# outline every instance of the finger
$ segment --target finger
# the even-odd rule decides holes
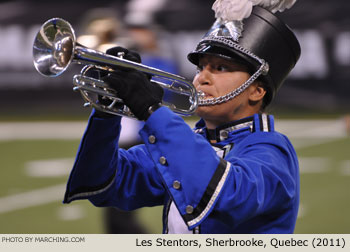
[[[120,76],[112,74],[109,74],[101,79],[110,86],[109,87],[113,88],[121,98],[123,98],[122,95],[128,92],[128,85],[126,79]]]
[[[131,61],[139,63],[141,63],[141,57],[137,52],[133,51],[129,51],[125,56],[124,58]]]
[[[152,91],[153,95],[155,95],[155,97],[159,97],[163,98],[164,92],[163,88],[157,84],[151,81],[150,84],[150,88]]]
[[[122,58],[127,59],[127,60],[139,63],[141,63],[141,58],[139,54],[137,52],[128,50],[128,49],[118,46],[117,47],[113,47],[108,49],[106,52],[108,54],[115,56],[119,56],[119,53],[123,53],[124,54]]]
[[[113,47],[108,49],[106,52],[106,53],[114,56],[118,56],[118,53],[124,53],[124,55],[127,55],[129,51],[128,49],[118,46],[117,47]]]

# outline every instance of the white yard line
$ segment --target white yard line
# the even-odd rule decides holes
[[[67,205],[59,207],[56,213],[58,218],[61,220],[66,221],[72,221],[84,218],[87,215],[85,211],[82,207],[83,206],[78,205],[74,204],[76,205]]]
[[[346,136],[346,127],[345,120],[339,119],[335,120],[276,120],[275,125],[276,130],[286,135],[291,138],[305,138],[303,137],[310,138],[341,138]]]
[[[325,173],[330,171],[330,169],[332,161],[330,158],[324,157],[300,157],[299,160],[300,173],[303,174],[309,173],[307,174],[314,173]]]
[[[14,123],[6,122],[0,123],[0,141],[16,140],[49,139],[80,139],[82,136],[85,130],[87,122],[85,120],[80,122],[32,122]],[[346,135],[345,121],[340,119],[336,120],[276,120],[275,125],[276,130],[286,135],[291,138],[338,138],[345,137]],[[127,137],[137,134],[140,124],[135,120],[127,118],[123,118],[122,122],[123,128],[122,132]],[[192,128],[196,122],[190,120],[189,124]]]
[[[295,149],[310,147],[335,141],[339,139],[347,136],[346,125],[345,121],[341,119],[336,120],[281,120],[277,121],[275,126],[276,130],[284,134],[289,138],[293,145]]]
[[[13,122],[4,122],[0,123],[0,141],[27,140],[43,140],[47,139],[68,140],[76,140],[82,137],[84,132],[87,125],[87,121],[80,122]],[[120,143],[122,144],[134,141],[138,139],[138,132],[142,124],[136,120],[128,118],[122,118],[122,130],[120,138]]]
[[[35,207],[51,203],[60,202],[63,200],[66,185],[63,184],[53,186],[21,193],[0,198],[0,214],[4,214],[10,212],[18,210],[22,210],[31,207]],[[81,206],[77,205],[61,205],[56,212],[57,217],[61,220],[68,221],[84,218],[86,214],[84,210]]]
[[[26,192],[13,195],[7,196],[0,198],[0,214],[35,206],[61,201],[63,200],[66,184],[57,185],[40,189],[38,189]]]
[[[0,123],[0,141],[19,140],[28,140],[59,139],[77,139],[81,138],[86,127],[86,123],[82,122],[25,122],[21,123]]]
[[[24,171],[27,176],[34,177],[56,177],[67,176],[70,172],[73,166],[74,162],[74,158],[62,158],[64,159],[59,159],[39,160],[35,160],[27,162],[24,167]]]
[[[350,176],[350,160],[346,160],[342,162],[340,166],[340,172],[341,174],[346,176]]]

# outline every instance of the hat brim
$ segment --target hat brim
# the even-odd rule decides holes
[[[200,56],[206,55],[210,55],[220,57],[225,59],[228,60],[240,63],[245,65],[249,65],[249,67],[255,69],[259,66],[258,63],[246,56],[225,46],[225,45],[211,41],[203,41],[203,43],[199,43],[197,50],[190,53],[189,53],[187,57],[190,62],[196,65],[200,64],[199,63]]]

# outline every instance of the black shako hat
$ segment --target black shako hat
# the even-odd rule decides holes
[[[277,17],[269,11],[259,6],[255,6],[250,16],[241,22],[235,23],[236,21],[225,23],[216,22],[198,44],[195,50],[188,54],[188,60],[198,66],[200,55],[214,55],[229,59],[237,59],[237,56],[245,61],[251,67],[256,71],[260,68],[262,61],[267,63],[260,77],[264,81],[267,92],[266,103],[269,104],[284,81],[299,59],[301,51],[299,42],[290,28]]]

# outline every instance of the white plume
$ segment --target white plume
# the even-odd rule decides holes
[[[282,12],[283,11],[290,8],[295,4],[296,0],[249,0],[254,4],[252,5],[257,5],[269,10],[274,13],[278,11]]]
[[[216,0],[212,7],[212,8],[215,12],[215,16],[217,19],[219,18],[226,21],[241,20],[250,16],[252,9],[252,2],[249,0]]]
[[[235,20],[239,21],[250,16],[253,6],[257,5],[269,10],[274,13],[278,11],[283,11],[288,8],[292,7],[297,0],[216,0],[211,8],[215,11],[215,17],[222,20],[227,21],[231,21]]]

